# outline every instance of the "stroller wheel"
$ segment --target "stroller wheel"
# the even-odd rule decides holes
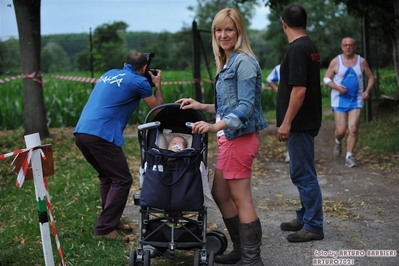
[[[144,245],[143,248],[145,250],[149,250],[150,252],[150,256],[151,258],[155,258],[156,257],[158,252],[156,248],[150,245]]]
[[[223,252],[225,251],[228,245],[228,240],[226,236],[223,232],[219,230],[214,229],[209,231],[212,232],[219,234],[222,239],[224,243],[224,247],[225,246],[223,250]]]
[[[134,266],[136,265],[136,261],[137,257],[136,251],[135,249],[131,249],[130,251],[129,258],[129,266]]]
[[[194,259],[194,264],[192,265],[196,266],[200,266],[200,259],[201,261],[200,250],[198,249],[195,250]]]
[[[223,254],[227,247],[227,239],[225,239],[225,237],[223,233],[212,230],[206,233],[206,249],[208,254],[212,251],[214,255],[218,255]]]
[[[213,266],[214,264],[214,255],[213,251],[210,251],[208,257],[207,265],[209,266]]]
[[[146,250],[144,251],[143,266],[150,266],[151,262],[151,254],[150,250]]]

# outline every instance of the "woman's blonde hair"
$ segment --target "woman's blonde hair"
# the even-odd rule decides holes
[[[212,23],[212,43],[213,51],[215,58],[216,70],[218,74],[226,63],[226,56],[224,51],[218,44],[215,35],[216,28],[217,28],[224,24],[227,17],[230,17],[234,22],[237,29],[238,36],[237,41],[235,45],[234,50],[239,53],[243,53],[256,58],[256,57],[250,46],[249,39],[244,25],[244,21],[240,13],[236,10],[232,8],[226,8],[219,11],[215,16]]]

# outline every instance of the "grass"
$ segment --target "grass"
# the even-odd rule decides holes
[[[387,103],[380,104],[380,108],[384,108],[381,110],[377,108],[373,113],[374,119],[370,122],[366,123],[363,119],[360,124],[360,130],[359,141],[364,148],[365,149],[373,152],[380,155],[384,155],[384,154],[388,156],[393,153],[398,157],[399,145],[399,134],[398,136],[399,129],[398,102],[392,102],[386,99]],[[386,107],[390,105],[392,107]]]
[[[52,145],[55,165],[55,175],[48,178],[49,188],[58,234],[67,265],[96,265],[100,266],[121,265],[127,265],[129,253],[132,244],[127,245],[116,241],[93,238],[92,233],[100,208],[99,189],[96,174],[92,168],[84,159],[74,144],[71,125],[68,126],[65,117],[74,112],[79,113],[91,89],[87,84],[73,83],[62,81],[66,85],[53,83],[48,80],[45,90],[53,91],[46,96],[55,104],[59,104],[59,109],[55,109],[59,114],[58,128],[50,127],[51,137],[41,143]],[[14,266],[28,266],[45,265],[42,248],[36,205],[34,185],[32,181],[26,181],[21,189],[15,186],[16,175],[12,170],[11,162],[14,158],[10,157],[0,160],[0,195],[2,199],[0,206],[0,259],[1,265]],[[382,170],[397,171],[399,166],[391,162],[390,158],[398,156],[399,146],[399,122],[397,104],[388,103],[380,105],[385,106],[380,112],[375,114],[375,119],[368,123],[361,121],[358,147],[360,154],[372,158],[387,157],[388,163],[381,164]],[[4,118],[4,112],[12,117],[13,121],[19,121],[18,115],[12,113],[11,109],[22,108],[21,96],[22,88],[17,85],[19,81],[13,81],[13,89],[7,89],[0,84],[0,96],[4,96],[6,90],[9,94],[8,98],[0,97],[2,109],[0,117]],[[23,139],[23,129],[18,129],[11,131],[0,131],[0,155],[9,152],[25,147]],[[137,186],[137,179],[140,160],[139,147],[137,138],[129,137],[123,147],[126,154],[131,171],[135,179],[134,186]],[[169,101],[182,97],[190,96],[192,87],[164,86],[163,90]],[[275,121],[275,111],[272,107],[275,100],[275,93],[271,91],[264,91],[261,99],[271,104],[265,111],[265,117],[270,121]],[[51,239],[56,265],[60,265],[60,258],[51,232]],[[179,259],[192,263],[192,255],[184,253],[178,253]],[[185,79],[190,79],[190,76],[178,78],[168,77],[164,70],[164,80],[175,81]],[[170,262],[160,259],[155,261],[153,265],[174,265]],[[323,107],[329,108],[329,97],[323,99]],[[209,147],[215,147],[214,138],[210,138]],[[4,120],[0,120],[3,128]],[[131,125],[127,130],[135,128]],[[392,104],[392,108],[385,107]],[[323,94],[328,94],[328,89]]]
[[[98,180],[94,171],[84,159],[73,142],[72,129],[51,129],[51,138],[44,140],[42,144],[52,144],[55,166],[55,175],[48,178],[49,188],[58,234],[67,265],[127,265],[130,248],[138,242],[128,245],[116,241],[93,238],[92,233],[100,208]],[[9,157],[0,161],[0,190],[2,201],[0,208],[0,262],[4,265],[12,266],[17,265],[45,265],[43,254],[36,205],[34,186],[33,181],[26,181],[21,189],[15,186],[16,174],[12,172],[11,162],[13,158]],[[397,156],[399,149],[398,124],[397,108],[389,112],[368,123],[361,122],[361,132],[358,146],[362,153],[367,153],[369,157],[388,156]],[[25,147],[22,136],[22,129],[8,132],[0,132],[0,140],[1,154]],[[131,171],[136,178],[140,162],[139,146],[136,137],[128,137],[124,146]],[[185,252],[176,254],[180,260],[192,263],[192,254]],[[60,265],[60,258],[56,248],[54,239],[51,232],[51,238],[56,265]],[[174,260],[156,259],[153,265],[172,265]],[[399,165],[387,164],[383,168],[392,171],[397,171]],[[210,143],[211,148],[215,143]],[[138,186],[136,181],[133,186]],[[210,142],[215,141],[211,137]]]
[[[49,188],[58,233],[62,248],[69,265],[126,265],[127,258],[125,245],[119,242],[95,239],[92,235],[94,224],[100,208],[98,181],[94,171],[83,158],[73,143],[73,138],[70,132],[52,133],[52,138],[46,140],[46,144],[52,144],[55,164],[55,175],[48,178]],[[3,200],[0,208],[1,248],[0,262],[4,265],[44,265],[36,206],[34,186],[33,181],[26,181],[22,188],[15,187],[15,174],[11,172],[10,160],[4,159],[1,163],[0,188]],[[2,151],[5,145],[13,151],[24,146],[21,137],[22,131],[17,130],[11,135],[0,137]],[[138,160],[138,144],[136,139],[130,137],[125,145],[127,154],[135,157],[129,160]],[[56,262],[61,262],[53,239],[52,237],[53,251]]]

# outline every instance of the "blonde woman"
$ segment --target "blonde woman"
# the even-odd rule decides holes
[[[220,11],[215,15],[212,26],[213,37],[212,42],[217,70],[215,88],[215,104],[205,104],[186,98],[177,100],[183,110],[191,108],[216,114],[216,120],[214,124],[203,121],[196,122],[192,129],[193,133],[216,133],[219,147],[212,190],[212,194],[217,205],[220,210],[233,243],[234,250],[227,254],[220,255],[215,257],[215,262],[221,264],[252,265],[263,265],[260,252],[262,233],[261,224],[254,207],[251,190],[251,174],[252,164],[259,148],[259,131],[267,127],[267,122],[263,116],[260,100],[261,99],[262,83],[261,70],[256,57],[251,48],[242,17],[235,9],[227,8]]]

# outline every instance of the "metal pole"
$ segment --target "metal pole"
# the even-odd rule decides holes
[[[369,22],[367,16],[363,16],[363,47],[364,57],[371,67],[370,63],[371,63],[369,56]],[[372,104],[371,97],[371,93],[370,96],[368,100],[366,100],[365,105],[365,111],[364,113],[365,117],[365,121],[368,122],[372,120]],[[364,79],[364,84],[366,84],[366,79]]]
[[[193,47],[193,70],[194,88],[195,100],[199,101],[200,103],[202,100],[201,83],[200,62],[200,55],[199,36],[199,32],[197,28],[197,23],[193,20],[192,27]]]
[[[90,48],[90,62],[91,78],[95,77],[94,76],[94,67],[93,52],[93,48],[92,35],[91,26],[90,28],[89,36]],[[92,84],[92,90],[94,87],[94,83],[90,83]]]

